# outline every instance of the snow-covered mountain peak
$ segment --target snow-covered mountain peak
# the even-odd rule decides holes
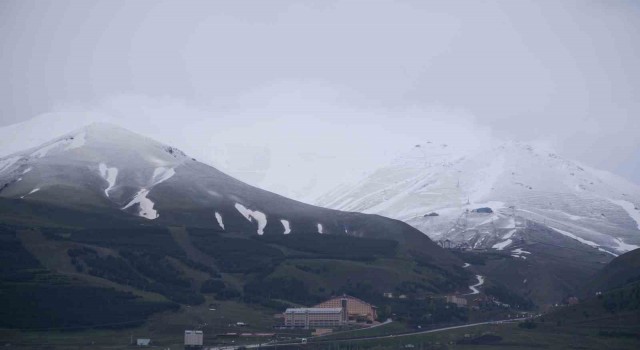
[[[157,218],[158,214],[153,208],[153,203],[147,196],[154,188],[171,179],[184,165],[195,161],[178,149],[158,142],[114,125],[103,123],[94,123],[55,139],[40,146],[12,154],[0,160],[0,195],[21,198],[36,196],[45,197],[48,190],[70,187],[99,188],[102,199],[128,210],[132,210],[141,216],[151,219]],[[69,173],[68,169],[74,169],[74,174]]]
[[[150,163],[160,166],[174,167],[190,159],[185,153],[174,147],[165,145],[153,140],[112,124],[104,123],[93,123],[39,146],[12,154],[2,159],[20,159],[24,160],[57,157],[69,157],[69,152],[73,152],[73,158],[91,161],[107,162],[111,163],[117,159],[118,162],[131,162],[133,166],[137,163],[146,166]]]
[[[617,252],[628,250],[640,244],[640,188],[612,174],[594,169],[562,157],[547,148],[514,141],[472,149],[443,144],[427,143],[417,145],[386,166],[378,169],[356,184],[341,187],[321,197],[316,203],[330,208],[379,214],[406,221],[435,239],[450,235],[450,230],[463,214],[478,208],[490,207],[493,212],[488,219],[481,215],[473,224],[483,232],[494,232],[493,225],[514,215],[522,219],[545,223],[564,232],[569,232],[579,238]],[[456,239],[471,239],[464,235],[457,235]]]

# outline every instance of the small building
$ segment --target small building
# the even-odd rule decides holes
[[[392,292],[385,292],[384,294],[383,292],[383,297],[388,298],[394,298],[394,296]]]
[[[342,308],[289,308],[284,312],[285,326],[295,328],[306,328],[337,327],[346,324],[346,314]]]
[[[143,338],[138,338],[136,342],[136,345],[139,346],[149,346],[151,342],[151,339]]]
[[[342,308],[346,310],[347,318],[348,321],[366,321],[373,322],[377,317],[377,307],[351,296],[343,295],[344,296],[334,297],[313,307],[316,308]]]
[[[203,342],[203,332],[198,330],[185,330],[184,342],[185,348],[189,348],[194,349],[202,348]]]
[[[465,298],[455,295],[447,295],[445,298],[447,303],[452,303],[459,307],[466,307],[467,305],[467,301]]]

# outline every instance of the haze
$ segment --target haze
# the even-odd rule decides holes
[[[245,181],[303,201],[375,168],[414,144],[428,140],[472,147],[499,139],[513,139],[548,145],[563,155],[618,174],[640,184],[640,64],[640,3],[633,1],[308,1],[46,1],[0,0],[0,128],[0,156],[33,146],[94,121],[109,121],[170,144]]]

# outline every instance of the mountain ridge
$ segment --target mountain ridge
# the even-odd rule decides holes
[[[472,229],[495,231],[492,225],[512,229],[514,217],[546,224],[561,235],[570,236],[587,245],[596,246],[616,255],[640,246],[640,187],[614,175],[563,158],[547,150],[540,150],[520,142],[509,142],[498,146],[462,152],[448,151],[451,146],[431,144],[416,145],[413,149],[384,167],[378,169],[350,189],[340,187],[319,198],[316,203],[330,208],[380,214],[405,221],[435,239],[448,239],[460,242],[469,241],[471,237],[455,237]],[[492,208],[492,215],[478,215],[475,222],[463,216],[483,207]],[[483,246],[488,249],[505,240],[489,240]],[[456,226],[463,218],[466,223],[465,229]],[[509,231],[502,231],[498,234],[505,237]]]
[[[95,123],[38,146],[0,159],[0,198],[50,204],[72,210],[121,212],[155,225],[169,225],[207,227],[246,234],[285,234],[306,233],[341,234],[374,238],[393,238],[402,242],[409,242],[425,254],[435,254],[458,265],[456,258],[437,248],[435,244],[403,222],[357,213],[347,213],[316,207],[250,186],[188,156],[178,149],[110,124]]]

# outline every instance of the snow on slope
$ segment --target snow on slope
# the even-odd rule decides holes
[[[224,230],[225,228],[223,221],[223,219],[220,213],[216,212],[215,213],[215,217],[219,226]]]
[[[137,204],[138,206],[138,215],[147,219],[152,220],[159,217],[159,213],[154,209],[155,203],[147,197],[152,188],[169,179],[175,174],[175,170],[172,168],[159,167],[153,170],[154,172],[149,182],[148,187],[140,189],[131,201],[121,209],[127,209]]]
[[[452,150],[449,146],[430,143],[420,144],[388,165],[378,169],[351,187],[340,186],[317,199],[316,204],[336,209],[378,214],[405,221],[428,235],[434,240],[449,239],[457,243],[466,242],[475,247],[502,249],[507,246],[517,222],[529,220],[544,224],[549,224],[582,240],[610,252],[622,253],[640,244],[640,187],[609,173],[587,167],[577,162],[567,160],[548,150],[542,150],[517,142],[508,142],[498,146],[461,152]],[[493,210],[493,214],[475,214],[471,210],[486,206]]]
[[[124,210],[133,210],[137,215],[149,219],[156,219],[159,215],[154,203],[149,197],[155,187],[171,179],[176,173],[175,169],[191,159],[176,149],[108,124],[93,124],[79,130],[72,132],[34,148],[13,154],[0,160],[0,184],[2,196],[24,198],[33,187],[42,181],[53,182],[49,185],[70,186],[81,186],[86,180],[86,174],[64,174],[64,167],[82,163],[89,169],[94,169],[107,184],[103,188],[105,196]],[[117,182],[119,188],[125,188],[125,191],[115,191]],[[48,165],[53,162],[60,166],[53,168]],[[24,176],[25,184],[18,184]],[[47,185],[47,190],[56,187]]]
[[[511,245],[512,241],[511,239],[507,239],[507,240],[497,243],[491,247],[497,250],[502,250],[508,246]]]
[[[136,194],[132,200],[126,205],[121,209],[127,209],[135,205],[139,205],[138,215],[147,219],[152,220],[160,217],[156,210],[154,210],[154,202],[147,198],[149,191],[148,189],[140,189]]]
[[[267,218],[265,214],[259,211],[254,211],[247,208],[243,204],[235,203],[235,207],[248,221],[253,222],[252,220],[256,220],[258,224],[257,232],[260,236],[264,234],[264,229],[267,224]]]
[[[609,199],[612,203],[616,204],[623,208],[628,214],[636,223],[636,224],[639,230],[640,228],[640,208],[632,203],[626,200],[619,200]]]
[[[284,235],[291,233],[291,230],[289,221],[287,220],[281,219],[283,220],[280,220],[284,228],[284,230],[283,234],[286,234]]]
[[[100,173],[103,178],[107,181],[108,185],[108,187],[104,190],[107,197],[109,197],[109,192],[115,185],[116,180],[118,172],[118,169],[114,167],[110,168],[104,163],[100,163],[99,168]]]

